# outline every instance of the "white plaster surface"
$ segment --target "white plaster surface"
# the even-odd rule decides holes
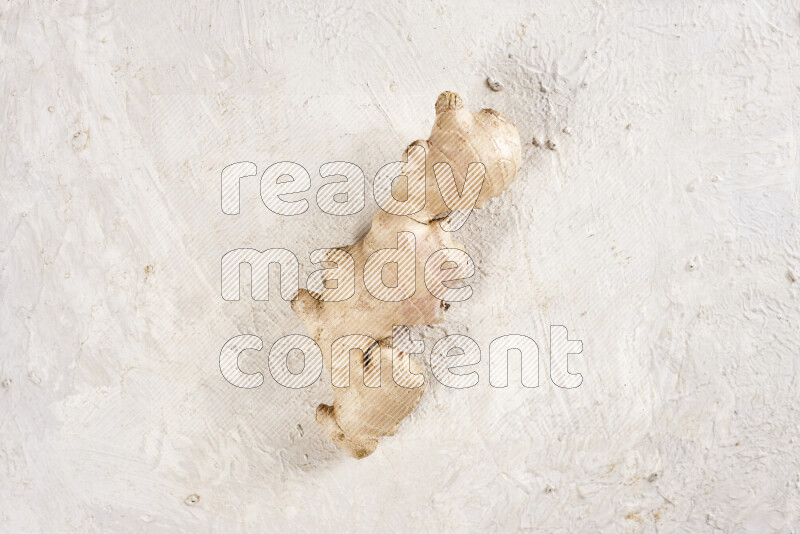
[[[800,524],[800,5],[797,1],[569,1],[293,2],[11,1],[1,7],[2,180],[0,218],[0,532],[409,532],[799,532]],[[284,390],[269,378],[258,390],[238,390],[221,377],[217,356],[225,340],[244,332],[261,336],[267,348],[280,336],[306,331],[274,288],[270,302],[225,302],[220,298],[219,258],[234,247],[288,247],[300,257],[303,276],[310,272],[309,251],[353,242],[365,233],[376,205],[345,219],[323,214],[314,201],[324,161],[352,160],[371,177],[415,139],[428,137],[436,95],[457,90],[470,108],[495,107],[513,120],[522,133],[524,168],[508,191],[475,215],[458,234],[478,266],[472,300],[451,306],[446,324],[422,329],[428,350],[445,332],[471,335],[482,347],[481,385],[464,392],[431,383],[417,411],[368,458],[356,462],[337,450],[314,422],[314,407],[333,398],[325,380],[303,391]],[[311,209],[292,219],[271,214],[259,200],[257,179],[243,180],[241,216],[225,216],[220,211],[219,176],[224,165],[247,159],[260,170],[279,160],[299,161],[312,173]],[[530,335],[542,348],[541,387],[488,387],[488,344],[508,332]],[[569,363],[585,379],[579,389],[561,390],[548,380],[548,325],[564,324],[585,349]],[[241,358],[244,370],[266,370],[266,355],[253,352]],[[486,87],[488,75],[505,84],[500,93]]]

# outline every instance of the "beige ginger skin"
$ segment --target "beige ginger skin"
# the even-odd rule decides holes
[[[464,107],[459,94],[444,91],[437,99],[435,122],[428,140],[412,142],[405,154],[415,145],[425,148],[425,172],[415,190],[408,181],[407,197],[425,194],[424,208],[407,216],[390,214],[380,210],[374,217],[368,234],[358,243],[342,248],[353,257],[355,270],[345,274],[334,250],[325,258],[338,266],[325,271],[328,278],[338,280],[355,275],[355,285],[352,297],[341,301],[325,299],[336,291],[325,284],[301,292],[291,306],[322,350],[325,367],[340,377],[341,368],[332,369],[332,363],[349,361],[350,373],[347,387],[334,387],[333,406],[322,404],[316,410],[316,419],[336,445],[355,458],[362,458],[374,452],[381,436],[394,434],[402,420],[415,409],[424,391],[424,381],[416,388],[393,375],[392,329],[394,325],[428,325],[442,323],[447,305],[428,291],[424,278],[425,262],[435,252],[443,249],[464,250],[463,246],[451,239],[451,233],[443,230],[440,223],[452,211],[482,206],[487,200],[500,194],[513,180],[521,165],[521,144],[517,128],[497,111],[484,109],[472,114]],[[399,247],[402,239],[409,237],[412,233],[416,252],[413,294],[405,300],[390,302],[376,298],[365,288],[364,267],[371,254],[382,249]],[[468,164],[480,161],[486,170],[479,192],[469,198],[464,189]],[[332,362],[332,346],[336,340],[354,334],[366,336],[358,348]],[[437,179],[443,171],[439,163],[449,163],[458,190],[465,193],[461,198],[441,194]],[[395,366],[402,366],[413,375],[423,375],[422,367],[401,350],[394,350]],[[411,265],[383,269],[382,281],[391,288]],[[379,388],[365,385],[365,377],[381,378]]]

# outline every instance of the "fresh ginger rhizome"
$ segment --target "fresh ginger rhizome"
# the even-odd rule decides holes
[[[380,208],[367,235],[357,243],[345,247],[315,250],[309,254],[312,263],[321,267],[307,277],[306,289],[299,289],[299,262],[291,250],[238,248],[222,256],[222,298],[232,301],[240,300],[240,265],[250,263],[252,299],[269,299],[269,265],[280,265],[280,293],[305,325],[312,337],[295,335],[281,337],[270,349],[269,371],[279,383],[288,387],[305,387],[318,379],[324,365],[330,370],[335,402],[317,407],[316,419],[336,444],[354,458],[361,458],[374,452],[381,436],[395,434],[399,424],[417,405],[425,387],[422,368],[410,355],[424,352],[423,341],[412,340],[408,326],[440,324],[449,305],[469,299],[473,293],[467,282],[476,269],[464,246],[451,238],[453,232],[461,228],[474,210],[502,192],[513,181],[522,163],[519,131],[506,117],[491,108],[469,113],[458,94],[445,91],[435,102],[436,117],[429,138],[409,144],[401,161],[390,163],[378,170],[373,183],[373,194]],[[259,187],[265,207],[276,213],[292,217],[308,210],[308,200],[291,196],[310,190],[310,175],[300,164],[280,161],[265,169]],[[365,176],[358,166],[345,162],[328,162],[320,168],[322,178],[337,177],[317,190],[316,201],[321,210],[338,216],[359,213],[365,206]],[[478,344],[466,336],[452,335],[441,338],[431,349],[431,373],[442,383],[455,388],[471,387],[478,383],[478,372],[468,369],[482,360]],[[489,343],[490,384],[502,387],[508,384],[508,354],[520,354],[522,385],[535,388],[539,383],[539,349],[534,340],[522,335],[505,335]],[[550,327],[550,377],[560,387],[577,387],[583,378],[568,371],[567,355],[581,352],[581,341],[570,341],[565,326]],[[220,356],[221,372],[233,385],[255,388],[263,382],[263,373],[244,374],[237,365],[238,355],[246,349],[262,350],[262,340],[256,336],[242,335],[227,341]],[[255,164],[241,161],[222,169],[221,207],[226,216],[239,214],[239,180],[258,174]],[[296,374],[289,372],[285,358],[294,348],[303,352],[306,366]],[[349,376],[354,368],[359,379]]]

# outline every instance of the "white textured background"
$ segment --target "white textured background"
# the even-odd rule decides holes
[[[308,2],[301,8],[293,2],[15,2],[3,3],[1,25],[2,186],[0,205],[0,530],[11,532],[389,531],[674,532],[799,532],[800,518],[800,5],[797,1],[483,2]],[[520,126],[525,167],[509,190],[472,218],[458,236],[479,266],[471,301],[451,307],[447,324],[423,330],[428,348],[445,332],[471,335],[482,346],[481,385],[465,393],[431,383],[418,410],[369,458],[355,462],[338,451],[312,420],[316,405],[333,397],[325,382],[300,392],[283,390],[270,379],[257,390],[237,390],[220,375],[217,356],[225,340],[244,332],[260,335],[266,344],[304,329],[282,300],[225,302],[220,298],[219,263],[224,252],[241,246],[290,248],[310,271],[308,251],[353,242],[366,231],[375,205],[346,220],[321,213],[313,201],[323,162],[347,159],[362,166],[370,180],[380,166],[399,157],[406,144],[429,133],[436,96],[445,89],[460,92],[469,108],[496,107]],[[241,216],[224,216],[219,209],[219,175],[225,164],[253,160],[260,172],[277,160],[296,160],[312,173],[311,210],[295,218],[274,217],[259,201],[257,178],[243,182]],[[527,333],[542,347],[542,384],[537,390],[488,388],[488,343],[504,333]],[[585,377],[578,390],[559,390],[547,378],[550,324],[564,324],[585,349],[570,365]],[[263,354],[242,358],[246,370],[267,369]],[[488,74],[505,83],[505,92],[493,93],[485,85]]]

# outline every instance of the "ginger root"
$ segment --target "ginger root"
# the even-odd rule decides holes
[[[485,109],[471,115],[456,93],[444,92],[437,98],[435,122],[429,140],[412,142],[405,154],[414,146],[425,147],[424,208],[408,216],[393,215],[380,210],[373,218],[371,229],[360,243],[329,251],[321,261],[335,263],[338,267],[325,270],[319,285],[300,291],[292,307],[323,351],[324,365],[330,370],[334,387],[334,406],[321,404],[317,409],[316,419],[336,445],[355,458],[363,458],[374,451],[381,436],[394,434],[400,422],[413,411],[422,396],[425,384],[397,383],[392,364],[403,366],[413,375],[422,375],[422,368],[399,345],[391,349],[394,325],[430,325],[444,321],[445,302],[434,297],[425,285],[425,261],[436,251],[443,250],[444,255],[463,249],[439,224],[452,210],[472,208],[456,201],[448,203],[437,182],[444,168],[436,164],[448,163],[459,191],[464,193],[469,164],[479,162],[486,168],[480,191],[475,190],[472,201],[479,208],[489,199],[500,194],[513,180],[521,165],[521,144],[517,128],[497,111]],[[374,254],[379,251],[407,246],[414,244],[415,262],[398,262],[395,271],[385,268],[370,276],[368,267]],[[337,280],[336,271],[349,261],[342,261],[340,250],[347,252],[353,259],[355,267],[355,286],[349,299],[341,300],[346,288],[328,287],[327,280]],[[360,344],[336,360],[332,356],[335,343],[358,338]],[[336,387],[342,375],[336,364],[341,360],[350,364],[349,382],[343,387]],[[381,380],[378,388],[365,384],[368,377]],[[398,289],[381,295],[381,286]],[[408,290],[403,300],[396,297],[404,288]],[[412,188],[409,184],[407,196],[412,197]]]

